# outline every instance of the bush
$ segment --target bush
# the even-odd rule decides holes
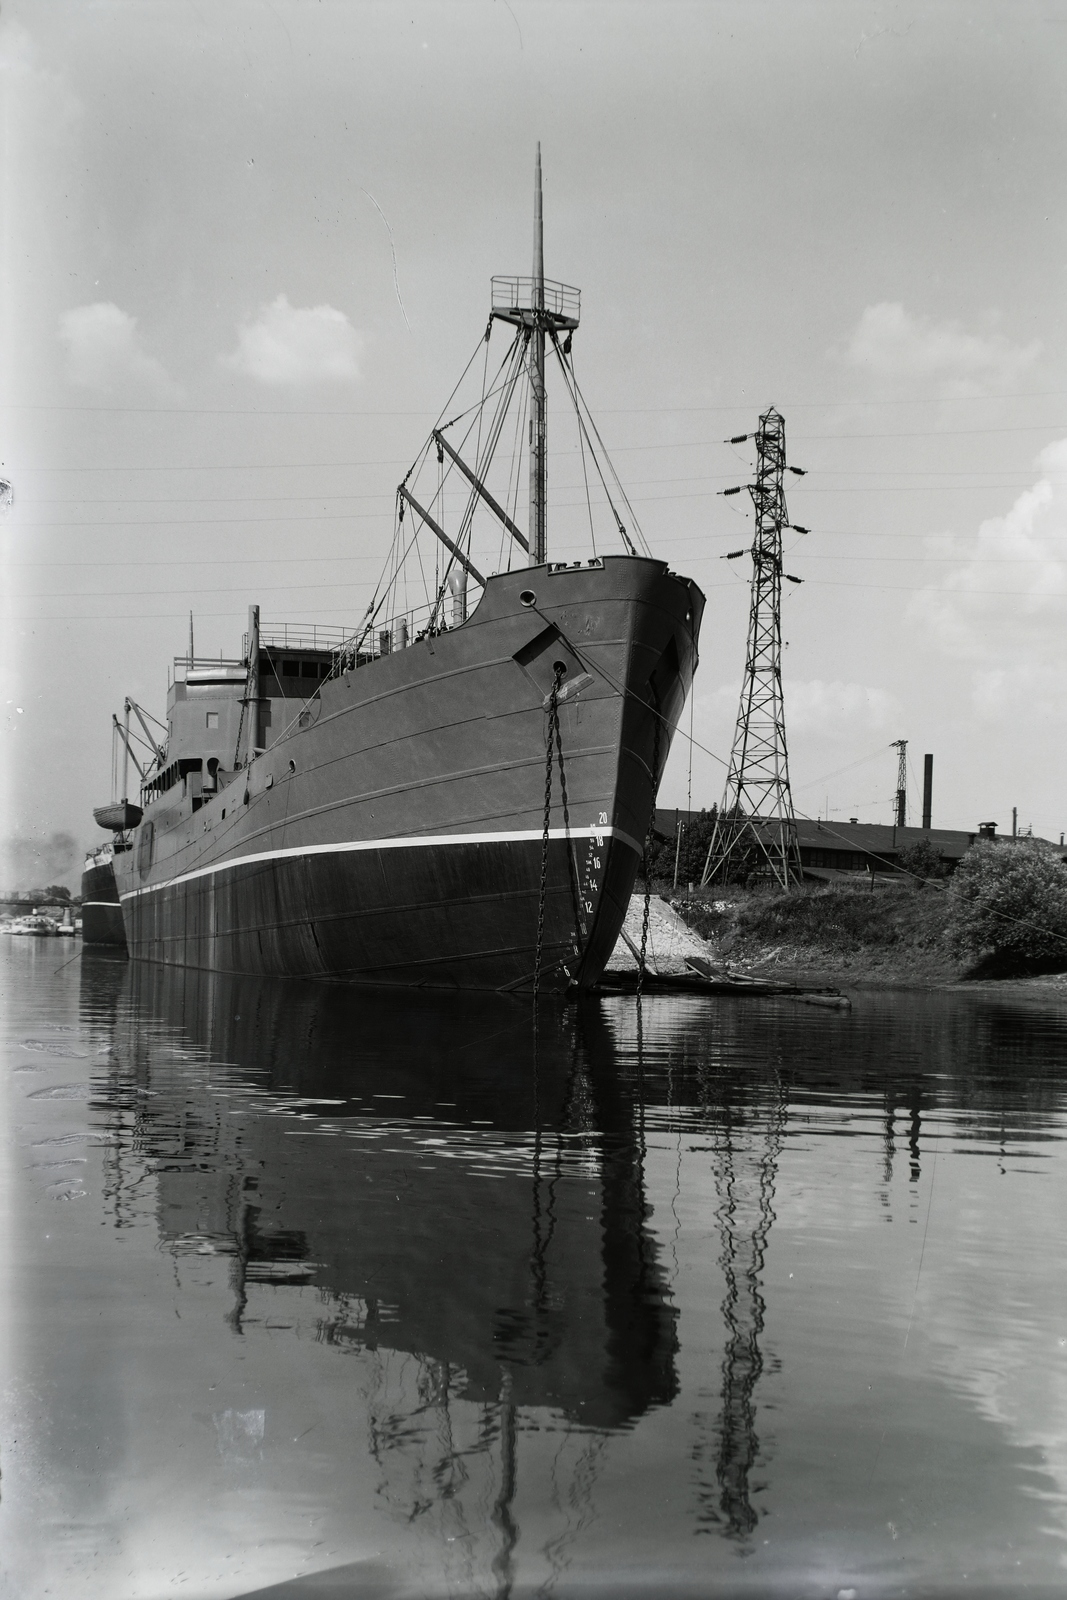
[[[888,915],[882,892],[836,886],[828,889],[805,890],[755,897],[738,911],[737,929],[743,937],[770,942],[791,941],[804,945],[845,950],[867,946],[887,946],[899,942],[900,932],[893,918]]]
[[[711,837],[717,817],[717,807],[713,806],[710,810],[705,809],[693,816],[681,836],[678,864],[678,879],[680,886],[692,881],[699,883],[703,870]],[[654,881],[665,881],[673,883],[675,868],[676,838],[660,836],[654,840],[651,856],[651,876]]]
[[[898,854],[896,862],[898,868],[914,875],[918,880],[937,879],[944,877],[944,870],[939,852],[929,839],[923,838],[901,850]]]
[[[1056,849],[1036,841],[1013,843],[978,842],[964,856],[951,882],[948,933],[953,948],[962,955],[999,957],[1012,963],[1067,969],[1067,872]]]

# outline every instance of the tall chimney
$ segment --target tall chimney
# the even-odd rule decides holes
[[[924,757],[924,769],[922,819],[922,826],[925,831],[931,829],[933,769],[933,753],[926,753]]]

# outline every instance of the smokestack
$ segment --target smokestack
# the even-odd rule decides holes
[[[925,831],[931,829],[933,769],[933,753],[926,753],[924,757],[924,769],[922,819],[922,826]]]

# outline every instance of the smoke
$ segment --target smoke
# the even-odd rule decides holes
[[[81,858],[74,837],[68,833],[57,831],[46,837],[13,836],[0,843],[0,887],[7,891],[24,891],[53,884],[65,884],[74,895],[80,892]]]

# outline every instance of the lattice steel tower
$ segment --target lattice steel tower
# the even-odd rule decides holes
[[[755,532],[745,676],[723,802],[709,849],[702,883],[728,880],[767,870],[785,890],[803,877],[790,788],[781,675],[781,578],[801,582],[782,571],[782,532],[789,524],[784,489],[785,471],[803,475],[803,469],[787,467],[784,418],[773,407],[761,416],[756,435],[757,467],[755,483],[747,485],[755,510]],[[728,441],[737,444],[751,436],[743,435]],[[730,553],[729,559],[745,554],[744,550]],[[739,488],[723,492],[728,495],[742,492]]]
[[[895,826],[903,828],[906,824],[907,796],[907,739],[892,741],[892,746],[898,750],[898,770],[894,806],[894,816]]]

